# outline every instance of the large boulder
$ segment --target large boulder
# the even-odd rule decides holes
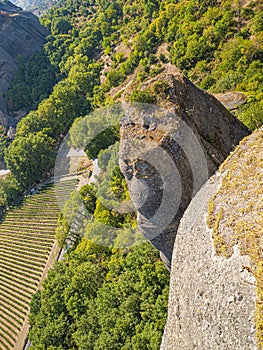
[[[168,315],[161,350],[215,349],[238,350],[263,349],[263,230],[263,127],[244,139],[234,152],[223,164],[220,169],[202,188],[191,202],[182,219],[175,240],[172,263]],[[196,217],[197,210],[203,202],[203,211]],[[193,225],[193,217],[196,221]]]
[[[14,124],[14,120],[8,116],[6,105],[4,99],[4,97],[8,89],[14,73],[17,69],[18,59],[22,56],[27,58],[35,52],[41,49],[45,41],[48,31],[44,27],[40,25],[38,18],[30,12],[27,12],[7,1],[0,1],[0,122],[6,126]]]
[[[168,266],[171,261],[174,241],[181,217],[194,196],[244,136],[249,135],[249,130],[234,117],[221,103],[212,96],[193,85],[186,77],[179,73],[173,75],[165,73],[143,85],[155,87],[154,91],[159,91],[157,102],[165,108],[160,109],[146,105],[137,105],[130,108],[122,122],[121,129],[120,158],[121,169],[126,178],[132,199],[138,211],[138,224],[141,231],[161,252]]]

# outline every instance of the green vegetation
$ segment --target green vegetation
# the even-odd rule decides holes
[[[150,103],[148,104],[155,103],[155,99],[152,93],[149,91],[134,90],[131,95],[130,100],[131,102],[146,103]]]
[[[29,337],[33,345],[32,349],[50,349],[55,348],[63,350],[75,348],[80,349],[159,349],[167,313],[169,275],[159,257],[158,252],[150,244],[145,242],[137,231],[134,213],[125,214],[117,210],[130,200],[126,183],[118,166],[118,142],[105,149],[102,142],[98,158],[101,171],[95,183],[84,185],[79,192],[72,191],[59,217],[56,235],[59,245],[69,251],[63,261],[56,264],[43,284],[43,289],[34,296],[31,305],[30,321],[31,327]],[[76,127],[81,129],[85,123],[73,125],[71,137],[74,138]]]
[[[52,146],[52,139],[42,131],[40,131],[34,134],[30,132],[27,137],[16,138],[9,147],[5,157],[7,167],[11,170],[13,175],[19,183],[23,184],[24,188],[28,188],[33,183],[44,178],[44,177],[48,168],[49,170],[53,164],[55,154],[54,149]]]
[[[98,157],[100,151],[104,150],[119,140],[119,132],[121,116],[124,115],[120,105],[114,105],[116,106],[104,108],[94,112],[83,118],[76,118],[70,130],[70,140],[72,145],[76,148],[81,148],[85,151],[89,158],[94,159]]]
[[[2,163],[4,159],[4,152],[8,145],[8,143],[9,143],[7,138],[5,134],[5,130],[0,124],[0,163]]]
[[[91,185],[87,184],[82,187],[79,192],[75,190],[71,192],[69,199],[67,200],[61,213],[56,231],[56,235],[60,246],[66,248],[72,245],[72,242],[78,242],[83,236],[88,239],[97,244],[105,245],[115,247],[131,246],[144,241],[141,235],[136,228],[136,219],[134,211],[126,213],[125,210],[130,200],[128,189],[124,178],[118,166],[118,149],[119,143],[117,142],[106,150],[101,150],[98,159],[101,172],[97,178],[96,183]]]
[[[43,50],[28,61],[20,60],[20,67],[6,96],[10,110],[31,109],[28,115],[19,122],[15,139],[5,152],[5,162],[12,172],[5,181],[0,181],[0,206],[2,211],[32,184],[48,177],[54,165],[56,150],[73,123],[70,135],[72,145],[84,148],[91,159],[98,158],[102,170],[97,185],[86,185],[78,192],[73,190],[59,218],[56,233],[59,245],[70,250],[64,261],[56,264],[43,286],[43,290],[36,294],[31,304],[30,320],[32,327],[30,335],[34,349],[60,350],[73,349],[159,349],[167,308],[168,276],[152,247],[141,243],[136,231],[134,214],[123,214],[122,210],[129,200],[126,184],[115,161],[119,130],[118,123],[113,123],[114,113],[106,115],[91,111],[117,100],[131,82],[134,90],[126,96],[129,101],[155,103],[157,96],[165,99],[168,87],[156,78],[171,63],[180,68],[192,81],[209,92],[240,91],[247,95],[247,104],[238,109],[237,114],[244,123],[253,130],[262,124],[263,77],[262,72],[263,45],[262,4],[256,0],[243,7],[239,1],[224,0],[220,2],[188,0],[175,1],[171,0],[128,1],[124,0],[64,0],[41,17],[41,22],[51,31]],[[0,227],[0,236],[4,261],[11,267],[16,263],[22,273],[28,274],[29,259],[24,263],[25,244],[35,257],[31,259],[31,264],[38,267],[44,251],[46,260],[53,240],[54,219],[50,212],[56,203],[46,193],[41,200],[41,194],[28,198],[23,207],[10,211]],[[19,298],[16,288],[24,283],[25,277],[14,272],[15,284],[0,300],[5,300],[5,310],[13,310],[13,318],[1,319],[0,331],[2,346],[8,348],[13,344],[29,301],[39,282],[39,276],[31,279],[30,292],[23,289]],[[225,212],[211,207],[210,223],[215,229],[215,243],[220,254],[230,254],[232,247],[220,233],[222,221],[227,220]],[[257,328],[259,339],[262,333],[262,265],[256,261],[254,274],[258,277],[258,297]],[[254,260],[257,235],[250,226],[250,236],[241,242],[255,242],[248,252]],[[44,234],[49,236],[48,246],[27,241],[31,233],[34,240]],[[142,85],[148,78],[154,78],[154,84],[146,90]],[[8,145],[1,129],[1,151]],[[122,244],[128,246],[137,243],[132,249],[120,250]],[[18,240],[8,239],[9,232]],[[37,229],[29,230],[34,221]],[[12,254],[6,254],[7,244]],[[102,122],[106,128],[98,130]],[[19,209],[16,219],[11,217]],[[77,215],[79,226],[74,225]],[[20,269],[20,262],[27,267]],[[43,223],[40,219],[40,206]]]
[[[55,242],[55,229],[59,212],[59,208],[56,201],[54,186],[50,185],[46,185],[34,194],[27,197],[20,203],[12,207],[6,214],[0,226],[0,263],[1,265],[0,278],[0,347],[4,349],[13,349],[14,345],[21,334],[22,327],[29,311],[29,306],[32,296],[38,288],[45,269],[48,263],[52,263],[58,251]]]
[[[159,350],[162,333],[166,320],[169,275],[155,250],[148,244],[137,247],[130,251],[122,252],[93,244],[84,239],[73,252],[68,255],[63,262],[56,263],[44,282],[42,291],[36,294],[31,304],[31,310],[30,321],[32,325],[30,337],[33,343],[32,349],[88,349],[93,350],[116,349],[139,350],[144,349]]]
[[[57,69],[51,65],[46,55],[42,50],[31,57],[32,58],[26,59],[21,57],[19,60],[19,68],[11,82],[10,88],[7,94],[6,98],[9,110],[16,111],[20,109],[36,108],[41,100],[48,97],[57,81],[56,73]]]
[[[239,119],[252,130],[254,130],[258,128],[262,125],[263,125],[263,100],[258,101],[260,102],[252,102],[248,104],[241,108],[240,109]]]
[[[15,159],[18,148],[22,153],[28,146],[27,136],[32,132],[31,142],[36,142],[34,161],[39,159],[38,154],[43,150],[43,138],[51,137],[48,142],[55,148],[76,117],[85,115],[93,109],[110,103],[121,95],[121,89],[115,97],[111,95],[114,88],[118,88],[134,70],[138,69],[134,90],[130,97],[132,101],[155,102],[157,95],[165,93],[157,88],[152,91],[141,91],[141,85],[147,78],[156,76],[165,69],[167,63],[175,64],[195,83],[212,92],[221,92],[232,90],[244,92],[248,98],[247,104],[239,108],[237,114],[246,125],[253,129],[262,124],[262,98],[263,94],[262,61],[263,54],[262,41],[262,5],[254,0],[244,8],[239,3],[225,0],[218,4],[208,1],[183,0],[179,2],[154,0],[129,2],[125,0],[116,0],[109,2],[94,0],[88,0],[83,2],[67,0],[54,7],[41,17],[41,21],[51,32],[42,52],[36,55],[29,61],[21,63],[20,68],[6,97],[11,108],[36,107],[38,102],[42,101],[35,111],[31,111],[18,125],[16,146],[12,146],[7,153],[9,159]],[[25,188],[28,184],[43,178],[53,164],[51,151],[50,159],[43,161],[37,174],[33,168],[34,175],[29,173],[19,176],[18,171],[25,168],[23,156],[16,160],[16,165],[11,161],[14,171],[13,175],[21,188]],[[165,53],[157,54],[159,45],[166,45]],[[95,146],[93,157],[99,152],[99,147]],[[60,79],[51,93],[51,87]],[[9,191],[2,187],[1,192]],[[122,51],[117,48],[121,43]]]

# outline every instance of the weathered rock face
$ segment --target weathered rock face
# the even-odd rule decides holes
[[[218,173],[209,179],[192,201],[181,220],[175,241],[172,264],[169,301],[168,318],[162,342],[161,350],[216,349],[228,350],[263,349],[263,260],[262,256],[263,244],[263,234],[262,230],[263,220],[263,178],[262,174],[263,162],[263,127],[242,141],[233,154],[223,163]],[[197,210],[204,201],[204,207],[193,226],[193,219],[196,215]]]
[[[239,92],[229,91],[231,92],[219,93],[212,95],[221,102],[227,109],[234,110],[238,107],[244,104],[247,100],[247,98],[243,93]]]
[[[158,109],[148,106],[132,107],[123,120],[121,129],[120,164],[122,171],[126,178],[132,199],[138,211],[138,224],[141,231],[161,252],[169,265],[171,261],[174,241],[181,217],[194,196],[203,185],[240,141],[240,140],[250,132],[212,96],[197,88],[181,74],[176,75],[164,74],[158,77],[158,84],[163,86],[161,99],[166,109]],[[156,80],[148,82],[154,84]]]
[[[7,126],[13,123],[12,119],[8,116],[6,106],[4,100],[4,96],[7,91],[14,72],[17,68],[19,54],[25,57],[28,57],[38,50],[40,50],[45,40],[45,38],[48,33],[46,29],[40,25],[37,17],[31,13],[27,12],[7,1],[0,1],[0,122]]]

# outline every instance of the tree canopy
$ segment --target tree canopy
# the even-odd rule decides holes
[[[166,321],[168,286],[169,275],[159,258],[156,250],[147,243],[127,251],[113,250],[83,240],[78,246],[76,250],[69,254],[62,262],[58,262],[50,272],[43,284],[43,289],[35,295],[32,301],[30,318],[31,328],[29,337],[33,344],[32,349],[64,349],[88,349],[93,350],[116,349],[139,350],[144,349],[159,350],[163,329]]]

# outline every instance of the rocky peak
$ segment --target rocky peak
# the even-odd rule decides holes
[[[162,109],[144,105],[133,106],[128,112],[122,123],[121,129],[120,164],[122,171],[126,178],[133,201],[138,211],[138,224],[141,231],[162,253],[169,265],[171,261],[174,241],[180,220],[193,197],[244,136],[249,135],[249,130],[242,124],[214,97],[194,86],[186,77],[179,73],[174,75],[165,73],[143,85],[154,85],[157,80],[163,91],[157,96],[159,105],[163,105]]]
[[[5,12],[7,14],[16,13],[23,10],[19,7],[15,5],[11,2],[6,0],[0,2],[0,10],[1,12]]]
[[[37,17],[31,13],[23,10],[8,1],[0,1],[0,122],[7,126],[14,123],[10,117],[8,117],[6,107],[4,100],[4,97],[9,87],[10,82],[17,67],[19,56],[28,57],[40,49],[45,41],[45,38],[48,32],[45,28],[41,26]]]

